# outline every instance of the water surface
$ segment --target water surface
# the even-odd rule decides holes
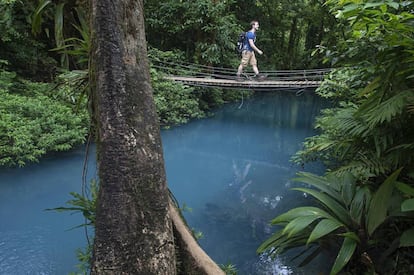
[[[295,268],[287,259],[281,258],[271,262],[265,257],[256,255],[256,249],[275,229],[269,226],[269,221],[277,215],[304,201],[302,195],[289,190],[292,186],[292,180],[299,168],[290,162],[291,156],[299,149],[305,138],[314,134],[313,127],[314,118],[325,104],[313,95],[304,93],[300,96],[285,91],[281,92],[257,94],[253,99],[240,103],[230,104],[216,112],[214,117],[197,121],[163,132],[163,137],[167,174],[169,185],[179,202],[189,208],[184,214],[188,222],[193,229],[202,233],[203,237],[199,241],[208,254],[217,262],[222,264],[231,263],[237,266],[240,274],[315,274],[315,270],[308,267],[307,271]],[[322,172],[321,167],[310,166],[308,170]],[[319,273],[320,269],[316,264],[315,268]]]
[[[270,261],[267,257],[256,255],[255,250],[274,230],[267,222],[276,215],[300,203],[303,197],[288,189],[293,185],[292,180],[298,168],[288,160],[299,149],[304,138],[314,134],[312,125],[315,116],[325,104],[312,94],[306,92],[299,96],[294,93],[282,91],[258,94],[251,99],[228,105],[216,111],[214,116],[162,131],[162,136],[168,184],[181,206],[186,206],[192,210],[184,212],[187,222],[196,231],[202,232],[203,237],[199,242],[211,257],[220,264],[233,263],[238,269],[240,274],[314,274],[322,269],[317,263],[305,270],[296,269],[285,257]],[[68,230],[84,222],[81,215],[52,212],[44,209],[62,206],[71,198],[69,192],[81,192],[83,163],[85,156],[85,147],[66,153],[59,153],[43,159],[40,163],[17,169],[0,169],[0,274],[65,274],[76,270],[75,250],[86,245],[85,232],[81,229]],[[89,159],[88,179],[95,177],[94,163],[95,163],[93,147]],[[316,166],[308,168],[314,170],[321,170]]]

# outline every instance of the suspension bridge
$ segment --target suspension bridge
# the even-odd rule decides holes
[[[231,89],[249,89],[266,91],[267,90],[290,89],[299,89],[314,88],[318,87],[327,73],[329,73],[330,69],[291,70],[283,70],[261,71],[260,73],[268,76],[263,80],[255,80],[252,73],[247,73],[243,74],[243,81],[236,81],[236,69],[214,67],[182,62],[180,63],[167,61],[153,58],[151,61],[153,67],[165,73],[167,79],[185,84],[191,86],[213,87]]]

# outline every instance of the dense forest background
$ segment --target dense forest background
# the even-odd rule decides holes
[[[66,150],[84,141],[87,134],[92,132],[89,128],[87,107],[90,40],[88,1],[29,1],[1,0],[0,5],[1,21],[0,58],[1,86],[4,97],[2,110],[9,110],[2,115],[1,126],[0,165],[23,165],[28,162],[37,160],[48,151]],[[240,59],[235,52],[235,45],[239,32],[249,29],[250,20],[257,19],[261,24],[258,43],[265,54],[259,58],[260,69],[301,69],[323,67],[331,64],[324,64],[322,55],[311,56],[316,47],[330,47],[336,45],[341,26],[322,1],[220,1],[150,1],[144,1],[146,28],[150,60],[162,59],[171,62],[185,62],[218,67],[237,68]],[[223,91],[219,89],[190,88],[163,80],[161,73],[154,67],[151,71],[153,82],[153,88],[161,125],[165,127],[179,123],[184,123],[189,119],[205,116],[209,109],[252,93],[248,91]],[[13,106],[18,100],[25,110],[18,111]],[[35,104],[40,101],[45,104]]]
[[[328,169],[325,176],[302,174],[299,179],[315,188],[298,190],[312,195],[318,203],[318,207],[294,209],[274,219],[273,223],[282,225],[285,229],[276,233],[258,251],[264,251],[278,246],[272,253],[282,253],[289,248],[305,245],[309,253],[304,263],[320,252],[321,247],[330,246],[339,252],[332,269],[333,275],[345,268],[352,274],[409,274],[413,272],[414,219],[414,185],[413,174],[414,133],[412,129],[414,108],[414,3],[409,1],[373,0],[369,1],[345,0],[314,1],[260,0],[236,1],[230,0],[160,1],[144,0],[146,31],[150,60],[165,59],[175,62],[185,62],[218,67],[236,68],[240,59],[234,50],[237,35],[243,30],[247,30],[252,19],[259,20],[261,26],[257,43],[264,52],[259,58],[259,67],[263,69],[302,69],[328,67],[335,68],[315,93],[331,100],[335,107],[324,111],[315,123],[320,134],[305,141],[303,149],[292,158],[295,162],[302,165],[315,160],[322,160]],[[85,142],[94,132],[94,124],[90,121],[88,99],[90,95],[89,76],[90,52],[89,1],[32,1],[0,0],[0,97],[0,166],[22,166],[30,162],[37,161],[48,152],[67,150]],[[161,126],[166,127],[207,115],[212,108],[247,95],[252,95],[250,91],[223,91],[219,89],[191,88],[164,80],[162,73],[152,66],[151,73],[154,97]]]

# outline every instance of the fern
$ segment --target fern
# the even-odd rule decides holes
[[[368,124],[371,129],[378,127],[384,122],[391,123],[393,119],[401,115],[407,106],[407,98],[411,95],[411,91],[403,91],[380,103],[368,109],[361,107],[357,114],[363,117]],[[376,101],[376,98],[372,99]]]

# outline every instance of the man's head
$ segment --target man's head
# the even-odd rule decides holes
[[[256,20],[252,20],[254,21],[251,21],[250,25],[252,29],[257,30],[259,29],[259,22]]]

